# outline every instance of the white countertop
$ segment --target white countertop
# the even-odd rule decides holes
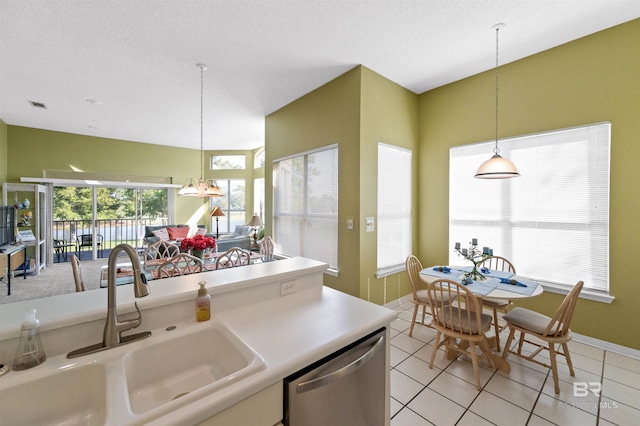
[[[197,325],[192,311],[199,281],[204,279],[211,295],[213,315],[256,352],[265,361],[265,368],[248,377],[158,419],[157,424],[193,424],[212,416],[281,380],[291,374],[380,328],[389,325],[397,316],[396,312],[330,288],[322,286],[322,273],[326,268],[326,264],[303,258],[295,258],[279,261],[156,281],[151,281],[151,296],[137,300],[143,312],[143,321],[154,323],[154,308],[170,309],[174,306],[188,307],[188,318],[182,325]],[[55,330],[80,322],[103,324],[106,313],[106,288],[34,301],[0,306],[0,340],[17,337],[25,309],[36,307],[43,329]],[[130,286],[118,286],[118,313],[132,311],[134,298]],[[280,296],[280,284],[296,278],[299,287],[295,293]],[[133,419],[130,424],[147,423],[148,419]],[[65,357],[61,354],[46,361],[43,365]],[[305,280],[299,278],[304,275],[316,278]],[[97,334],[93,339],[99,341],[101,336]]]

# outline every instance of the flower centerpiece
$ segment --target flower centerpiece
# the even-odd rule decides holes
[[[487,259],[493,255],[493,249],[487,247],[483,247],[481,252],[477,245],[477,239],[473,237],[468,249],[466,248],[461,248],[461,244],[457,241],[455,244],[454,250],[465,259],[471,261],[473,264],[473,268],[471,271],[464,274],[466,280],[480,280],[486,278],[478,269],[478,265],[482,264]]]
[[[208,248],[212,248],[212,249],[216,247],[216,242],[214,238],[198,234],[191,238],[184,238],[180,243],[180,248],[183,250],[191,250],[191,254],[203,260],[203,254],[204,250]]]

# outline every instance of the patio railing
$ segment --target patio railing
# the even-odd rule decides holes
[[[139,220],[130,219],[95,220],[96,234],[102,235],[103,248],[109,250],[121,243],[126,243],[131,245],[136,248],[142,248],[145,230],[145,226],[150,225],[168,225],[168,218],[143,218]],[[53,220],[52,237],[55,240],[64,240],[74,245],[81,235],[87,234],[92,235],[92,220]]]

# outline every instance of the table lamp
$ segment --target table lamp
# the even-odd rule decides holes
[[[224,212],[219,208],[221,207],[216,206],[211,212],[210,216],[215,217],[216,217],[216,238],[220,237],[219,236],[219,234],[218,221],[220,216],[225,216]]]
[[[260,217],[256,214],[254,214],[251,220],[247,225],[253,228],[254,228],[254,242],[257,246],[257,242],[258,230],[259,228],[264,226],[262,221]]]

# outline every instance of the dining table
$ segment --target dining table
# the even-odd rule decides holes
[[[428,284],[442,278],[452,280],[465,285],[477,298],[481,307],[485,298],[516,301],[536,297],[543,293],[543,287],[536,281],[529,278],[517,275],[511,272],[483,268],[480,271],[485,278],[477,280],[465,279],[465,274],[471,271],[473,267],[461,266],[435,266],[425,267],[419,274],[422,281]],[[486,355],[499,369],[508,373],[510,369],[508,362],[499,355],[492,352]],[[496,347],[495,336],[487,337],[491,349]],[[447,354],[448,358],[453,359],[457,354],[453,351]]]

